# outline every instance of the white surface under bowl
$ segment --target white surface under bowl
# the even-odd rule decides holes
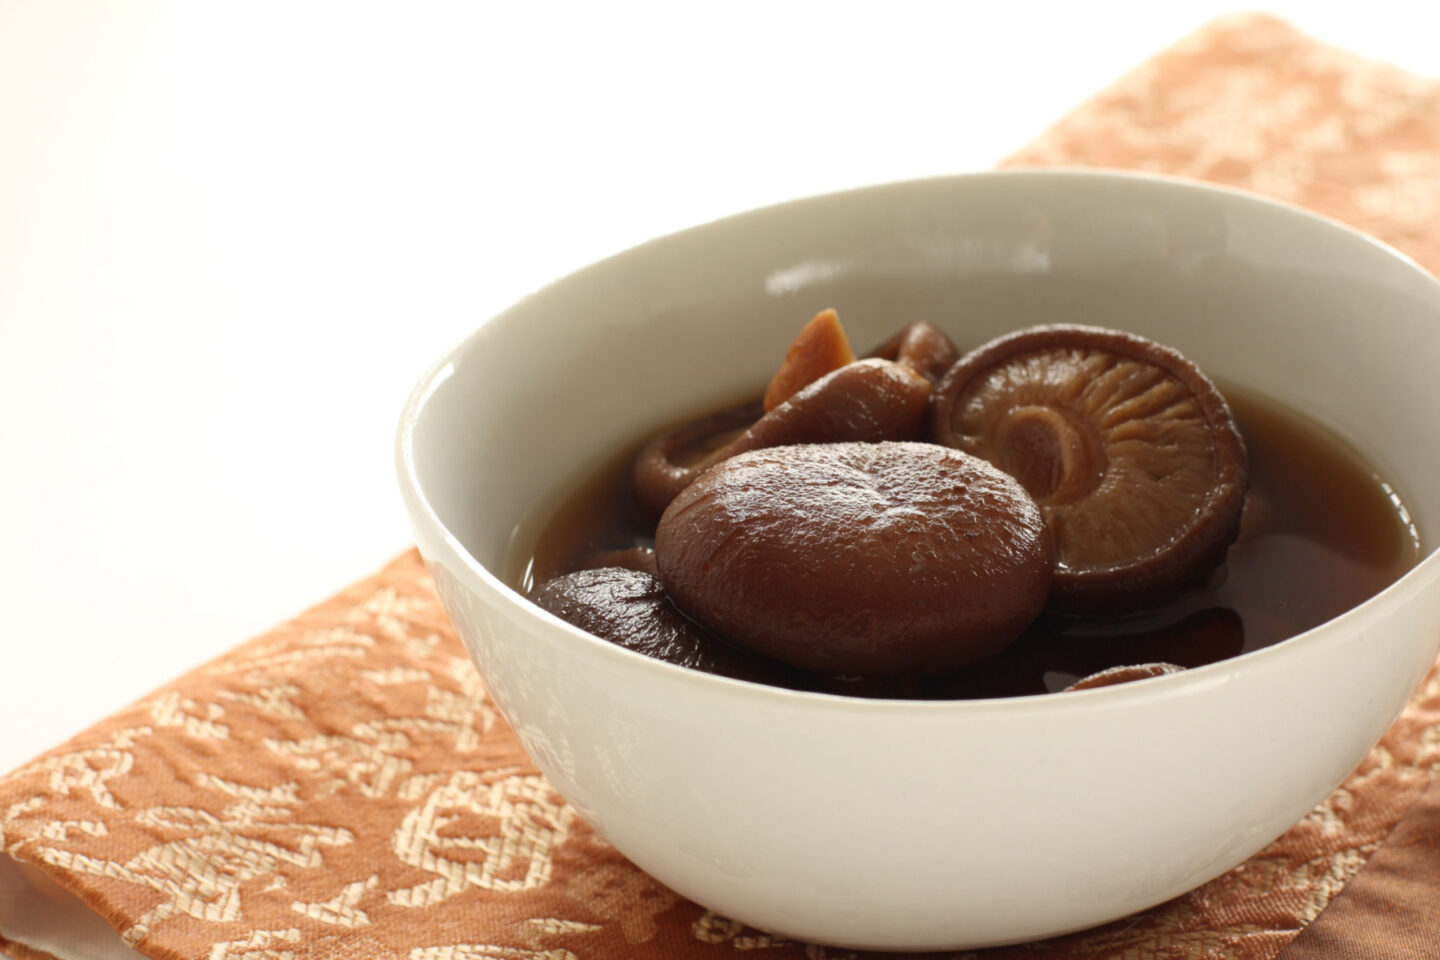
[[[1440,284],[1393,250],[1324,219],[1236,192],[1153,178],[1081,172],[1010,172],[905,183],[798,201],[666,237],[566,277],[490,321],[440,362],[417,388],[404,414],[397,453],[404,496],[422,554],[491,694],[539,767],[576,809],[637,865],[696,902],[765,930],[832,944],[891,949],[957,948],[1021,941],[1102,923],[1173,897],[1240,863],[1302,817],[1346,776],[1401,709],[1440,644],[1440,560],[1431,554],[1440,525]],[[762,687],[687,671],[599,641],[532,606],[500,579],[517,528],[580,474],[657,424],[728,401],[765,381],[799,323],[824,306],[837,306],[856,344],[875,343],[908,321],[930,320],[966,349],[1006,330],[1044,322],[1080,322],[1126,328],[1179,348],[1213,375],[1283,400],[1347,435],[1406,499],[1422,536],[1425,559],[1398,583],[1351,612],[1280,645],[1170,677],[1076,694],[969,702],[866,701]]]

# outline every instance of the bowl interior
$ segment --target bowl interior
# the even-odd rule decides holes
[[[1437,283],[1387,248],[1312,215],[1233,192],[1164,180],[1089,173],[1032,172],[977,175],[872,188],[765,209],[652,242],[572,275],[521,302],[480,329],[421,385],[406,416],[401,451],[429,510],[484,568],[501,577],[516,538],[530,536],[528,522],[604,459],[656,428],[760,390],[796,330],[820,308],[836,307],[858,351],[867,349],[906,323],[925,319],[946,331],[963,351],[1007,330],[1042,323],[1085,323],[1131,330],[1176,347],[1220,381],[1239,384],[1307,412],[1349,439],[1405,500],[1430,552],[1440,517],[1440,462],[1432,439],[1440,414],[1440,391],[1432,374],[1440,362]]]

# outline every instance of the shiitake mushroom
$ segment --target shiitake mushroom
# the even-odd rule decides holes
[[[649,585],[720,635],[747,649],[802,669],[840,677],[858,690],[913,686],[905,677],[950,671],[991,657],[1024,630],[1048,599],[1051,611],[1102,614],[1161,601],[1220,562],[1237,532],[1246,483],[1245,449],[1223,397],[1195,366],[1171,349],[1120,331],[1068,326],[1036,328],[997,339],[960,359],[948,337],[927,323],[912,324],[857,362],[833,311],[823,311],[797,337],[761,404],[746,405],[656,436],[637,459],[633,475],[637,500],[648,516],[661,518],[654,558],[661,580]],[[954,540],[955,515],[923,494],[909,504],[919,459],[903,468],[892,462],[896,450],[847,451],[837,462],[834,449],[914,438],[926,416],[933,441],[991,461],[1024,496],[1019,506],[1011,490],[971,510],[969,534]],[[993,514],[1029,531],[1008,530],[1015,552],[998,565],[969,547]],[[1103,670],[1076,685],[1122,682],[1152,664]],[[661,607],[707,643],[738,654],[670,605]],[[625,566],[649,569],[650,556]]]
[[[681,425],[655,435],[639,451],[632,467],[631,484],[634,500],[642,515],[653,521],[657,520],[671,500],[697,477],[701,471],[722,457],[726,448],[765,412],[759,402],[740,405]]]
[[[797,392],[825,375],[850,363],[856,359],[834,309],[827,309],[820,312],[802,328],[788,349],[783,363],[768,385],[762,401],[764,410],[770,412]]]
[[[910,324],[884,342],[868,355],[894,361],[908,367],[926,377],[933,384],[937,383],[958,359],[960,355],[951,340],[939,329],[928,323],[922,321]]]
[[[885,442],[776,446],[732,456],[706,471],[669,504],[656,530],[656,555],[664,589],[682,611],[738,646],[802,669],[831,674],[890,675],[952,671],[990,656],[1016,638],[1038,614],[1049,590],[1053,564],[1051,540],[1037,506],[1014,479],[980,459],[928,443]]]
[[[896,362],[875,358],[851,362],[809,384],[762,416],[755,405],[739,408],[665,432],[648,442],[637,457],[631,476],[636,502],[647,517],[656,518],[676,495],[710,467],[739,453],[777,446],[858,441],[908,440],[921,434],[928,414],[931,385],[923,376]],[[749,417],[752,422],[736,436],[735,430]]]
[[[931,392],[931,383],[910,368],[888,360],[872,358],[852,362],[816,380],[755,422],[723,451],[725,458],[749,451],[789,445],[908,440],[919,436],[926,422]]]
[[[618,566],[580,570],[554,578],[537,588],[529,599],[569,623],[600,638],[645,655],[696,670],[764,684],[786,686],[791,684],[791,675],[783,666],[737,649],[710,634],[679,612],[669,598],[658,579],[650,573]]]
[[[784,362],[767,387],[763,401],[764,409],[768,412],[810,383],[856,359],[835,309],[825,309],[805,325],[787,350]],[[908,324],[865,356],[893,361],[909,368],[935,384],[960,356],[952,341],[934,325],[922,321]]]
[[[1122,669],[1163,663],[1177,672],[1239,656],[1244,650],[1244,624],[1235,610],[1212,606],[1175,619],[1153,624],[1146,618],[1093,621],[1044,613],[1015,641],[995,656],[953,673],[937,675],[801,674],[796,678],[800,688],[860,698],[946,700],[1005,698],[1062,692],[1081,679]]]
[[[1155,604],[1202,577],[1221,561],[1238,532],[1247,483],[1245,445],[1223,396],[1195,365],[1174,350],[1133,334],[1093,327],[1051,326],[1029,329],[993,340],[960,359],[939,383],[929,417],[934,441],[982,457],[1018,479],[1039,505],[1055,538],[1057,562],[1051,607],[1071,612],[1107,612]]]
[[[1123,684],[1183,672],[1185,668],[1169,663],[1158,662],[1141,664],[1115,666],[1087,676],[1065,687],[1063,692],[1079,691]]]

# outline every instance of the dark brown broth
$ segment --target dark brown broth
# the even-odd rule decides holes
[[[875,681],[865,678],[815,678],[805,686],[857,695],[944,698],[1011,696],[1059,690],[1083,676],[1117,665],[1162,661],[1193,667],[1268,646],[1325,622],[1368,599],[1408,571],[1419,560],[1419,541],[1400,500],[1355,451],[1325,428],[1297,412],[1234,387],[1225,391],[1248,447],[1251,485],[1240,536],[1209,580],[1163,606],[1116,618],[1065,618],[1044,616],[997,659],[950,677],[911,681]],[[562,504],[538,534],[531,552],[517,559],[511,580],[525,593],[554,576],[590,565],[597,553],[654,542],[631,502],[629,484],[633,448],[609,461]]]

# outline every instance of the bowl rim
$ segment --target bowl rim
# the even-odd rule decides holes
[[[1070,181],[1076,183],[1143,183],[1221,196],[1304,220],[1372,247],[1407,270],[1429,294],[1440,320],[1440,280],[1403,251],[1346,223],[1291,202],[1235,187],[1186,177],[1099,167],[1019,167],[894,181],[808,195],[727,215],[653,238],[566,273],[486,319],[432,363],[407,396],[395,436],[394,455],[399,487],[423,556],[437,547],[474,582],[465,585],[502,604],[509,617],[535,618],[565,638],[573,652],[594,663],[625,671],[649,671],[657,682],[688,683],[697,691],[780,704],[799,704],[812,710],[908,715],[1026,713],[1067,708],[1065,704],[1128,705],[1169,698],[1174,690],[1193,692],[1232,682],[1239,674],[1286,656],[1297,647],[1322,648],[1344,643],[1348,636],[1440,577],[1440,544],[1425,552],[1410,570],[1370,598],[1325,622],[1273,644],[1212,663],[1136,682],[1080,690],[985,699],[926,700],[856,697],[844,694],[789,689],[707,673],[646,656],[595,636],[540,608],[477,560],[443,522],[423,489],[414,455],[415,432],[430,400],[455,372],[457,359],[483,345],[492,327],[537,295],[578,275],[603,269],[616,261],[719,225],[815,204],[895,190],[922,190],[983,181]]]

